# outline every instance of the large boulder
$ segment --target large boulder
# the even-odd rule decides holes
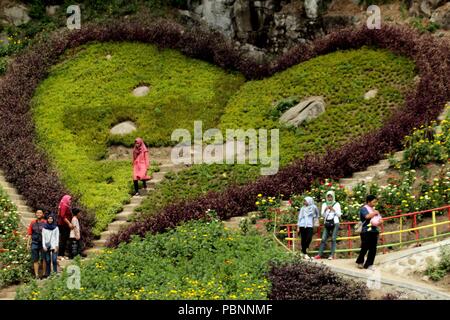
[[[280,122],[284,124],[291,125],[295,127],[299,127],[302,123],[306,121],[310,121],[316,118],[325,112],[325,102],[323,97],[317,96],[313,96],[315,97],[310,97],[300,102],[300,103],[284,112],[280,118]]]
[[[131,121],[126,121],[115,125],[112,129],[111,127],[110,133],[114,135],[127,135],[133,132],[137,129],[135,124]]]
[[[15,5],[17,6],[7,7],[3,9],[3,15],[7,22],[11,23],[17,26],[24,24],[30,21],[31,19],[28,14],[28,8],[23,5]]]
[[[449,2],[444,5],[436,9],[432,15],[430,21],[436,23],[442,28],[446,30],[450,30],[450,2]]]

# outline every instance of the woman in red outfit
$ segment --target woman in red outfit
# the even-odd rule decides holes
[[[148,150],[144,142],[141,138],[136,138],[133,153],[133,178],[135,194],[137,196],[139,196],[139,191],[138,182],[139,180],[143,181],[144,190],[147,188],[146,181],[151,179],[151,177],[147,176],[147,172],[149,167],[149,159]]]
[[[70,195],[64,195],[61,200],[58,209],[58,215],[57,224],[59,229],[60,235],[60,240],[59,251],[58,256],[62,257],[67,256],[65,253],[67,246],[67,241],[69,240],[70,230],[73,229],[72,221],[71,202],[72,199]]]

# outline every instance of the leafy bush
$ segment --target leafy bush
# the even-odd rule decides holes
[[[248,65],[245,72],[246,76],[260,78],[282,70],[318,55],[324,54],[340,49],[356,48],[369,44],[378,46],[409,57],[415,61],[420,77],[420,81],[415,90],[407,95],[405,107],[398,110],[384,124],[382,128],[354,139],[342,147],[330,150],[324,156],[314,155],[308,156],[280,170],[276,175],[262,178],[245,186],[231,187],[221,193],[213,192],[191,201],[184,201],[172,204],[143,221],[137,221],[128,228],[110,239],[109,245],[114,246],[123,241],[129,241],[131,234],[143,235],[147,232],[160,232],[183,221],[200,217],[206,208],[214,208],[223,220],[233,215],[242,215],[255,210],[254,200],[259,193],[269,195],[301,193],[309,188],[314,179],[337,179],[366,168],[380,160],[387,153],[400,148],[403,137],[419,126],[436,118],[450,96],[450,85],[445,76],[448,72],[448,66],[442,63],[443,57],[450,57],[450,50],[446,45],[437,43],[431,36],[420,36],[405,27],[386,26],[380,30],[354,29],[342,30],[315,41],[312,45],[299,45],[277,59],[268,66],[261,65],[252,67]]]
[[[365,284],[345,279],[341,276],[333,272],[327,266],[309,262],[298,261],[294,262],[273,264],[268,277],[272,285],[271,291],[269,295],[269,299],[274,300],[368,300],[368,291]]]
[[[15,206],[7,197],[1,188],[0,191],[0,288],[10,285],[29,280],[31,275],[30,271],[31,269],[30,256],[26,246],[26,239],[19,231],[20,219]]]
[[[103,230],[128,199],[132,183],[130,161],[111,161],[104,159],[111,139],[110,128],[123,120],[132,120],[137,124],[138,130],[124,137],[114,136],[114,143],[132,147],[136,136],[142,137],[148,146],[171,145],[171,133],[178,128],[187,128],[193,136],[194,121],[202,120],[205,129],[215,126],[230,95],[234,93],[244,81],[242,76],[225,72],[219,68],[201,61],[190,59],[173,50],[160,50],[148,44],[128,43],[105,43],[80,47],[65,56],[73,57],[52,68],[49,77],[40,84],[33,98],[33,111],[40,147],[46,151],[60,173],[61,179],[71,192],[78,194],[83,205],[96,214],[97,222],[94,233],[98,233]],[[151,90],[148,96],[137,98],[130,93],[134,88],[144,83],[149,85]],[[113,57],[110,61],[105,58],[108,53]],[[164,112],[156,112],[154,108],[161,108]],[[76,73],[78,81],[72,81]]]
[[[263,80],[246,82],[230,100],[221,119],[220,128],[224,130],[230,128],[241,128],[245,130],[251,128],[278,128],[280,132],[280,163],[286,164],[303,157],[308,153],[322,153],[328,148],[337,147],[382,125],[404,101],[404,95],[411,86],[414,75],[414,67],[412,61],[404,57],[400,57],[385,50],[365,47],[356,50],[333,52],[296,65]],[[304,123],[299,128],[283,126],[279,123],[279,115],[302,100],[312,96],[323,96],[326,103],[326,111],[314,120]],[[364,93],[376,87],[379,93],[375,99],[364,100]],[[275,109],[272,104],[277,101]],[[278,116],[274,118],[275,112]]]
[[[404,147],[405,145],[403,160],[398,165],[403,168],[418,168],[424,165],[432,162],[439,163],[445,163],[449,159],[450,151],[450,124],[448,120],[443,120],[440,124],[440,132],[438,133],[436,122],[432,122],[429,126],[422,126],[410,135],[405,137]]]
[[[439,262],[436,264],[429,265],[425,273],[427,275],[434,281],[438,281],[450,273],[450,249],[447,247],[442,247],[441,249]]]
[[[189,56],[214,63],[221,67],[240,71],[249,79],[260,79],[317,56],[340,50],[359,48],[365,45],[373,45],[390,50],[399,55],[404,55],[414,60],[420,77],[420,83],[406,97],[405,107],[397,111],[384,123],[382,128],[354,139],[343,146],[330,151],[323,156],[308,156],[279,171],[277,175],[262,178],[245,186],[231,187],[221,193],[210,193],[188,202],[184,201],[169,205],[153,217],[137,222],[112,239],[111,246],[123,241],[129,241],[131,234],[144,235],[147,231],[158,232],[184,221],[201,217],[207,208],[215,208],[221,218],[244,214],[255,209],[254,199],[259,192],[268,195],[282,193],[287,196],[307,190],[314,179],[339,178],[378,162],[386,153],[400,148],[402,138],[417,127],[436,118],[450,95],[450,84],[445,76],[449,74],[448,65],[441,62],[450,58],[450,50],[446,44],[438,42],[429,35],[420,36],[409,28],[387,25],[379,30],[369,30],[365,27],[340,30],[310,44],[301,44],[267,64],[261,64],[249,58],[241,59],[239,52],[218,33],[194,29],[187,31],[177,23],[161,20],[145,23],[141,21],[116,19],[99,25],[85,24],[83,29],[74,32],[62,31],[54,34],[38,43],[15,59],[0,85],[0,125],[3,129],[0,133],[0,153],[7,156],[0,158],[0,166],[5,170],[8,180],[15,185],[31,207],[53,208],[66,191],[42,151],[38,150],[31,141],[34,136],[34,128],[28,112],[30,99],[37,85],[47,74],[49,67],[57,62],[59,56],[68,49],[94,41],[138,41],[156,44],[160,47],[178,49]],[[93,220],[84,219],[85,239],[89,240]],[[22,148],[17,148],[19,142]]]
[[[266,299],[271,285],[265,276],[269,269],[269,260],[288,260],[288,254],[270,239],[253,233],[242,234],[226,230],[222,222],[214,219],[207,221],[192,221],[163,234],[149,235],[143,240],[135,238],[131,243],[121,246],[115,250],[109,250],[100,256],[81,264],[81,290],[69,290],[66,284],[68,275],[65,271],[62,276],[47,281],[44,287],[39,288],[35,285],[28,286],[18,295],[18,299],[74,300],[85,299],[239,299]]]

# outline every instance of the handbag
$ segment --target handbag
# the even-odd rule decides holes
[[[356,234],[360,234],[362,232],[362,228],[363,224],[361,221],[359,222],[354,226],[355,232]]]
[[[334,218],[334,214],[332,218],[333,219],[327,219],[329,214],[331,213],[329,212],[326,217],[325,220],[325,221],[324,225],[327,230],[333,230],[335,226]],[[336,202],[331,206],[333,207],[336,203]]]

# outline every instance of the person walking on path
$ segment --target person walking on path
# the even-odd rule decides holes
[[[42,231],[44,226],[47,222],[44,218],[44,214],[42,210],[37,210],[35,216],[36,214],[36,219],[31,222],[28,228],[27,232],[28,236],[27,247],[31,250],[31,254],[32,258],[35,277],[37,279],[39,279],[39,268],[42,262],[42,269],[44,274],[46,268],[46,264],[43,256],[42,243]]]
[[[376,196],[372,195],[368,195],[366,199],[366,204],[360,210],[360,220],[362,223],[362,227],[360,236],[361,238],[361,249],[358,257],[356,261],[358,268],[362,269],[363,268],[367,269],[374,270],[373,264],[375,259],[379,234],[378,226],[383,223],[380,213],[375,209],[377,202]],[[367,253],[367,258],[365,262],[364,261]]]
[[[46,272],[45,276],[50,276],[51,270],[51,264],[53,267],[53,272],[57,274],[57,261],[59,242],[59,229],[56,223],[56,219],[53,215],[49,215],[42,231],[42,245],[44,253],[46,264]]]
[[[330,256],[328,257],[329,261],[335,258],[336,242],[337,234],[338,236],[340,218],[342,214],[340,204],[335,200],[335,191],[328,191],[326,194],[326,201],[322,205],[321,214],[324,219],[324,227],[322,235],[322,240],[320,246],[318,255],[313,258],[317,259],[321,259],[324,250],[326,245],[327,240],[330,234],[332,235],[332,240]]]
[[[146,181],[151,179],[151,177],[147,176],[147,172],[149,167],[149,153],[147,148],[144,142],[141,138],[136,138],[133,153],[133,179],[135,195],[139,197],[139,188],[138,184],[139,180],[143,181],[143,186],[146,191],[147,188]]]
[[[304,204],[299,211],[298,222],[299,231],[301,239],[301,249],[305,259],[309,259],[309,256],[307,254],[307,250],[309,247],[312,240],[314,223],[314,219],[317,219],[319,216],[319,211],[317,207],[314,203],[313,197],[306,196],[304,200]]]
[[[57,224],[59,229],[60,237],[59,251],[59,255],[63,260],[66,255],[67,243],[69,239],[70,234],[70,230],[74,228],[71,222],[72,218],[71,207],[71,201],[72,199],[70,195],[64,195],[61,200],[58,209],[58,219]]]

